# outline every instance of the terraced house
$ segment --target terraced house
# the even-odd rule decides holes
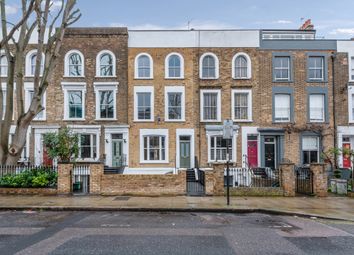
[[[353,48],[351,42],[317,39],[312,26],[294,30],[227,30],[129,31],[125,28],[69,28],[65,36],[60,60],[52,80],[55,85],[50,87],[43,98],[45,110],[38,115],[31,125],[23,158],[37,164],[50,163],[42,141],[43,133],[56,132],[61,126],[68,126],[80,135],[80,161],[89,162],[103,161],[107,168],[118,168],[126,173],[167,173],[186,168],[193,168],[196,163],[203,168],[211,167],[215,162],[225,162],[227,141],[222,138],[222,124],[225,119],[233,120],[234,135],[230,143],[232,165],[243,167],[261,167],[278,168],[280,162],[286,159],[298,165],[307,165],[312,162],[321,162],[320,152],[334,146],[338,140],[340,147],[348,140],[346,135],[336,135],[333,92],[338,78],[351,82],[347,74],[351,69],[337,52],[337,48],[349,53],[350,61]],[[31,81],[36,53],[29,50],[26,59],[26,103],[31,99]],[[341,125],[350,125],[352,117],[351,97],[348,93],[348,119],[341,120]],[[6,59],[1,57],[1,75],[6,77]],[[349,130],[351,127],[338,127],[338,130]],[[333,70],[338,73],[335,80]],[[347,135],[354,135],[351,131]]]

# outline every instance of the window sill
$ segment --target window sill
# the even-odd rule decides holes
[[[250,80],[251,78],[252,77],[239,78],[233,77],[233,80]]]
[[[228,162],[226,160],[212,161],[208,160],[208,164],[218,164],[223,163],[221,164],[225,164]],[[236,163],[236,161],[232,160],[228,161],[231,163]]]
[[[134,119],[134,122],[138,122],[136,123],[143,122],[141,123],[148,122],[154,122],[154,120],[152,119],[148,120],[144,120]]]
[[[151,77],[134,77],[135,80],[152,80],[155,78]]]
[[[306,82],[309,83],[328,83],[328,80],[311,80],[307,79]]]
[[[295,81],[291,80],[274,80],[271,82],[276,83],[292,83]]]
[[[221,120],[219,119],[215,120],[200,120],[200,122],[210,123],[217,122],[221,122]]]
[[[117,78],[117,76],[116,75],[110,76],[100,76],[96,75],[95,78]]]
[[[165,77],[166,80],[183,80],[186,78],[182,77]]]
[[[176,120],[172,119],[171,120],[169,119],[165,119],[165,122],[171,122],[169,123],[178,122],[185,122],[185,119],[179,119],[181,120],[177,119]]]
[[[79,118],[81,119],[73,118],[64,118],[63,121],[85,121],[85,119]]]
[[[202,80],[218,80],[219,78],[218,77],[212,78],[207,78],[199,77],[201,81]]]
[[[85,76],[70,76],[64,75],[63,78],[85,78]]]
[[[117,118],[96,118],[95,121],[117,121]]]

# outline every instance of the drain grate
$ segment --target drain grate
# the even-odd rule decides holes
[[[121,196],[119,197],[115,197],[114,200],[121,201],[126,201],[130,199],[130,197],[125,196]]]

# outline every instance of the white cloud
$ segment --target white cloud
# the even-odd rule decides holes
[[[337,28],[339,29],[335,29],[331,31],[330,32],[331,35],[354,35],[354,28]]]
[[[280,24],[292,24],[293,22],[289,20],[276,20],[278,21],[274,21],[273,23]]]
[[[18,7],[16,6],[5,5],[5,10],[7,15],[12,15],[17,13],[18,11]]]
[[[131,30],[177,30],[192,29],[235,29],[240,28],[229,24],[217,21],[210,20],[206,21],[198,20],[191,20],[189,23],[187,22],[183,24],[179,24],[171,26],[164,26],[148,23],[140,24],[136,25],[132,25],[121,23],[110,23],[109,25],[112,27],[127,27]]]

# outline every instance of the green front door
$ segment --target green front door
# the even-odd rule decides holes
[[[190,137],[186,136],[181,136],[180,139],[180,168],[190,168],[191,166],[191,156],[190,149],[191,145],[190,141]]]
[[[112,140],[112,167],[119,167],[123,166],[123,140]]]

